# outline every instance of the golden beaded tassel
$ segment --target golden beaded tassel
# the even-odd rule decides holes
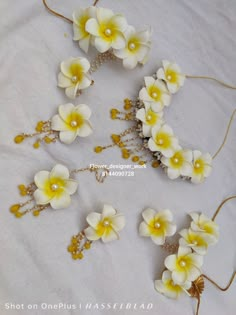
[[[71,255],[72,259],[76,260],[80,260],[83,259],[84,256],[83,251],[85,250],[89,250],[91,247],[92,241],[88,240],[87,239],[84,233],[84,231],[83,231],[75,235],[71,238],[71,242],[67,249],[70,254],[71,252]]]

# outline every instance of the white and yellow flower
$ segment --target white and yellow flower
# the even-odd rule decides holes
[[[173,224],[173,216],[170,210],[167,209],[162,211],[158,212],[150,208],[145,209],[142,214],[144,221],[140,223],[139,230],[139,234],[142,236],[146,237],[150,237],[154,243],[158,245],[162,245],[165,243],[165,239],[167,236],[171,236],[175,234],[176,230],[176,225]]]
[[[191,223],[191,228],[193,231],[205,234],[208,236],[210,236],[214,240],[213,244],[214,244],[218,241],[219,235],[219,226],[213,221],[206,216],[207,215],[195,213],[191,213],[190,216],[191,217],[193,221]]]
[[[150,137],[151,135],[151,131],[154,126],[161,126],[163,122],[162,117],[163,117],[163,113],[162,111],[158,112],[154,112],[151,108],[151,105],[149,104],[145,104],[145,108],[142,108],[138,110],[136,114],[136,118],[142,121],[142,128],[144,137]]]
[[[169,106],[171,99],[171,97],[166,87],[165,83],[158,79],[156,80],[152,77],[146,77],[144,78],[145,82],[145,87],[142,88],[139,93],[139,99],[143,101],[145,105],[146,104],[150,104],[152,108],[152,110],[157,112],[162,110],[164,106]]]
[[[73,12],[73,25],[74,35],[73,39],[76,41],[79,41],[79,45],[81,49],[87,53],[89,48],[89,45],[91,42],[92,37],[90,33],[87,32],[85,27],[88,20],[96,17],[96,7],[94,6],[90,6],[90,7],[83,9],[79,9]]]
[[[178,144],[178,140],[174,135],[173,130],[166,124],[165,124],[160,128],[157,126],[153,127],[151,132],[153,136],[149,139],[148,144],[149,149],[154,152],[160,152],[166,157],[172,157],[179,146]]]
[[[161,161],[167,168],[167,174],[170,179],[175,179],[179,177],[180,176],[190,176],[192,171],[192,160],[193,156],[191,150],[185,150],[183,149],[179,146],[175,152],[174,151],[173,156],[166,158],[168,157],[163,157],[162,156]]]
[[[86,236],[88,240],[94,241],[99,239],[101,238],[103,242],[108,242],[119,239],[119,235],[118,232],[122,230],[124,228],[125,224],[125,219],[124,215],[117,213],[117,211],[110,205],[104,205],[103,210],[101,214],[99,213],[94,212],[89,214],[86,219],[89,225],[89,227],[84,230]]]
[[[186,293],[187,290],[190,289],[191,285],[191,282],[186,282],[185,284],[181,285],[175,284],[172,278],[172,275],[170,271],[169,270],[165,270],[162,275],[162,280],[156,280],[155,283],[155,289],[160,293],[164,295],[169,298],[174,299],[178,299],[181,294]]]
[[[80,57],[76,58],[71,57],[67,60],[62,62],[60,66],[61,71],[58,76],[58,86],[62,88],[65,88],[65,92],[68,97],[72,99],[76,97],[78,91],[87,88],[92,84],[92,80],[90,78],[88,74],[89,68],[90,70],[90,65],[89,61],[85,58]]]
[[[191,177],[191,181],[194,183],[201,183],[203,182],[205,178],[209,176],[212,170],[212,158],[210,154],[209,153],[203,154],[200,151],[196,150],[194,151],[193,152],[193,164]]]
[[[51,172],[45,171],[41,171],[36,174],[34,178],[34,182],[37,187],[36,191],[34,193],[34,198],[37,205],[43,205],[50,204],[53,209],[60,209],[68,207],[70,205],[71,201],[70,195],[73,195],[76,191],[78,187],[78,183],[74,180],[69,178],[70,174],[68,169],[64,165],[57,164],[52,170]]]
[[[169,92],[173,94],[177,92],[184,84],[185,79],[185,75],[181,73],[181,69],[180,68],[177,64],[173,63],[168,62],[170,61],[165,60],[161,63],[163,63],[163,68],[161,68],[157,71],[157,75],[158,79],[164,80],[166,82]]]
[[[191,248],[187,247],[183,247],[179,246],[178,253],[173,255],[169,255],[165,260],[165,265],[168,270],[172,272],[171,276],[174,282],[175,283],[181,285],[185,284],[189,286],[191,282],[196,280],[201,274],[201,268],[203,264],[203,256],[197,254],[192,252]]]
[[[128,26],[124,34],[126,41],[126,46],[122,49],[116,49],[114,50],[114,54],[117,58],[123,59],[123,63],[124,67],[128,69],[132,69],[136,67],[138,63],[142,64],[146,63],[148,54],[150,50],[151,43],[150,39],[151,35],[151,31],[152,30],[148,29],[144,31],[137,32],[133,26]]]
[[[124,35],[124,33],[128,25],[125,17],[119,14],[114,14],[111,10],[103,8],[97,8],[96,14],[96,18],[92,18],[87,21],[86,26],[86,31],[90,34],[94,36],[94,44],[96,48],[99,52],[103,53],[107,51],[111,48],[116,49],[121,49],[125,47],[126,41]]]
[[[59,106],[59,114],[54,116],[51,123],[52,130],[60,131],[59,137],[62,142],[68,144],[72,143],[77,137],[85,137],[89,136],[92,132],[92,128],[89,119],[91,115],[91,110],[86,104],[82,104],[75,106],[72,104],[67,104]]]
[[[209,235],[205,233],[197,232],[193,230],[191,228],[189,229],[184,229],[178,233],[182,236],[179,241],[180,246],[184,246],[189,247],[195,252],[200,255],[206,255],[209,245],[215,244],[214,243],[214,239]]]

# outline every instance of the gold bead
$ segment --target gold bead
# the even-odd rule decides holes
[[[24,141],[25,137],[22,135],[17,135],[14,139],[15,143],[18,144],[22,143]]]
[[[34,212],[33,210],[33,215],[35,216],[39,216],[40,215],[40,211],[39,210],[35,210]]]
[[[145,165],[145,161],[141,161],[137,164],[141,165]]]
[[[73,245],[69,245],[67,248],[68,252],[72,252],[70,253],[74,252],[74,246]]]
[[[16,212],[15,215],[16,218],[20,218],[24,215],[22,213],[18,212]]]
[[[152,167],[154,168],[158,168],[160,166],[160,162],[156,160],[155,159],[152,163]]]
[[[43,121],[39,121],[36,126],[35,130],[38,132],[42,132],[44,124],[44,122]]]
[[[98,153],[102,152],[103,148],[100,146],[98,146],[94,148],[94,150],[97,154]]]
[[[77,260],[78,258],[78,254],[72,254],[72,259]]]
[[[124,105],[124,109],[126,110],[130,110],[132,106],[132,104],[130,103],[128,103]]]
[[[81,252],[77,254],[77,259],[83,259],[84,256],[82,252]]]
[[[53,141],[52,140],[50,137],[46,136],[42,139],[46,142],[45,143],[49,144]]]
[[[20,195],[22,196],[26,196],[27,194],[27,189],[23,189],[21,190],[20,191]]]
[[[24,184],[20,184],[19,186],[18,184],[18,189],[21,190],[26,190],[26,186]]]
[[[119,143],[121,138],[120,137],[120,136],[116,134],[112,134],[111,137],[113,141],[115,144]]]
[[[84,248],[88,250],[89,248],[90,250],[91,244],[90,242],[86,242],[84,246]]]
[[[40,147],[40,142],[38,141],[36,141],[33,145],[34,148],[37,149]]]
[[[122,148],[126,146],[125,145],[123,142],[119,142],[118,145],[121,149]]]
[[[137,156],[133,156],[132,159],[133,162],[138,162],[139,161],[139,157]]]
[[[20,205],[19,204],[15,204],[10,207],[10,211],[11,213],[15,213],[20,209]]]
[[[78,242],[77,239],[73,238],[71,242],[73,245],[77,245]]]
[[[112,110],[111,108],[110,115],[111,113],[111,118],[114,119],[116,119],[118,114],[120,113],[118,110],[113,108]]]

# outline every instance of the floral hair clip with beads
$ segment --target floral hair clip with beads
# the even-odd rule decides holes
[[[125,216],[119,213],[110,205],[105,204],[101,213],[94,212],[89,214],[86,219],[89,226],[85,229],[72,237],[71,244],[67,247],[68,251],[71,255],[74,260],[81,259],[83,258],[83,253],[84,249],[88,250],[93,242],[101,239],[105,243],[120,239],[119,238],[119,232],[124,228],[125,224]]]
[[[208,280],[220,290],[225,291],[230,287],[236,275],[236,272],[234,271],[228,285],[224,288],[222,288],[202,272],[203,258],[207,253],[209,246],[217,243],[219,236],[219,227],[215,222],[216,217],[224,204],[230,200],[236,198],[236,196],[232,196],[223,201],[218,208],[212,219],[210,219],[203,214],[191,213],[190,216],[192,220],[189,228],[181,230],[179,233],[181,237],[178,244],[171,244],[166,241],[166,237],[174,235],[176,231],[176,225],[173,224],[173,214],[168,210],[157,212],[155,210],[148,208],[142,214],[144,221],[140,223],[139,234],[142,236],[151,238],[155,244],[162,246],[162,248],[171,254],[165,260],[165,269],[162,274],[162,280],[155,280],[155,287],[158,292],[172,299],[177,299],[181,294],[185,294],[198,300],[196,315],[198,315],[199,311],[201,295],[204,290],[204,279]]]
[[[175,179],[179,177],[190,180],[194,183],[202,183],[204,179],[210,175],[212,168],[212,160],[218,155],[225,143],[236,110],[233,112],[229,122],[224,140],[222,144],[213,156],[208,153],[203,153],[198,149],[191,149],[182,147],[172,129],[165,121],[164,116],[164,108],[170,105],[173,96],[184,84],[185,78],[200,78],[213,80],[231,89],[236,89],[236,88],[214,78],[201,76],[192,76],[183,74],[180,68],[177,64],[167,61],[163,61],[162,67],[152,76],[148,76],[144,78],[145,84],[140,90],[137,100],[125,99],[124,104],[125,113],[115,108],[111,109],[111,118],[114,119],[124,120],[133,122],[133,125],[120,134],[111,134],[112,144],[105,146],[97,146],[94,152],[99,153],[108,148],[116,146],[120,148],[124,159],[132,158],[132,162],[137,162],[143,164],[149,161],[152,163],[152,167],[156,168],[161,166],[167,174],[170,179]]]
[[[10,212],[14,214],[16,218],[20,218],[26,214],[32,212],[34,216],[38,216],[42,212],[50,207],[55,210],[59,209],[63,209],[69,207],[71,200],[70,196],[74,194],[77,190],[78,186],[78,182],[72,177],[77,173],[85,171],[95,172],[96,180],[102,184],[104,180],[108,174],[108,170],[104,168],[99,173],[98,169],[93,168],[89,167],[79,169],[75,169],[71,171],[66,167],[58,163],[50,172],[44,170],[39,172],[35,174],[33,182],[27,186],[22,184],[18,186],[21,196],[28,197],[28,200],[22,203],[15,204],[10,207]]]
[[[69,103],[70,104],[60,105],[58,109],[58,114],[54,115],[51,120],[43,121],[39,121],[36,126],[35,129],[36,132],[31,134],[22,133],[16,136],[14,140],[17,144],[21,143],[28,138],[37,137],[36,142],[34,142],[33,146],[35,149],[39,148],[41,143],[43,142],[47,144],[54,143],[59,139],[63,143],[67,144],[71,144],[77,137],[85,137],[89,136],[92,132],[92,127],[90,123],[89,119],[91,115],[91,110],[86,104],[82,104],[75,106]]]
[[[97,1],[95,1],[94,5],[84,9],[79,9],[74,12],[72,20],[56,12],[49,7],[45,0],[43,0],[45,7],[53,14],[64,19],[73,25],[74,36],[73,39],[78,42],[81,49],[87,53],[91,44],[99,53],[91,63],[91,66],[86,58],[71,58],[61,63],[61,71],[58,80],[58,86],[66,89],[66,95],[72,99],[81,94],[81,91],[94,83],[88,76],[94,72],[105,62],[112,60],[119,59],[123,61],[123,66],[127,69],[133,69],[139,64],[144,64],[148,61],[148,56],[151,46],[151,30],[148,28],[142,31],[138,31],[132,26],[128,25],[126,18],[123,15],[114,13],[111,9],[96,7]]]

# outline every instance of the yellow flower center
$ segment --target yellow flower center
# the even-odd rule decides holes
[[[130,53],[136,53],[140,48],[140,42],[139,38],[135,37],[131,37],[133,38],[130,38],[128,42],[127,47]]]
[[[171,145],[171,136],[168,134],[163,132],[159,132],[156,136],[155,143],[156,141],[156,144],[164,149],[168,149]]]
[[[149,109],[146,114],[146,123],[149,125],[155,125],[158,119],[159,118],[157,113],[154,112],[150,109]]]
[[[84,75],[83,71],[83,67],[79,64],[77,63],[75,64],[71,64],[69,71],[70,71],[71,77],[71,82],[74,84],[76,84],[82,80]]]
[[[59,198],[64,192],[64,190],[66,183],[62,178],[55,177],[47,180],[44,185],[44,189],[43,189],[45,193],[49,198],[53,198],[55,197]]]
[[[79,20],[77,22],[79,26],[81,32],[84,36],[84,37],[90,34],[87,32],[85,27],[87,22],[90,18],[90,16],[86,14],[82,16],[81,16]]]
[[[152,236],[153,235],[158,236],[165,235],[166,229],[166,222],[160,218],[156,219],[155,218],[151,220],[148,225],[149,230]]]
[[[102,38],[109,42],[110,42],[116,38],[117,32],[117,26],[113,23],[107,23],[105,24],[101,24],[99,29],[99,33]]]
[[[158,87],[154,86],[150,86],[147,90],[148,90],[148,94],[149,94],[151,98],[157,102],[161,100],[162,96],[162,92]]]
[[[177,169],[181,167],[182,167],[184,160],[184,159],[183,155],[181,151],[176,152],[173,156],[173,157],[170,158],[170,163],[172,168],[176,168]]]
[[[75,111],[71,113],[70,113],[67,118],[66,121],[67,125],[68,125],[70,130],[74,130],[73,131],[78,129],[82,127],[84,123],[84,119],[82,115]]]
[[[194,164],[194,172],[197,174],[202,174],[204,171],[204,161],[200,159],[199,159],[195,161]]]
[[[173,83],[178,83],[178,74],[172,70],[171,69],[167,69],[166,72],[166,77],[168,81],[168,82]]]
[[[103,220],[99,222],[96,228],[96,233],[100,236],[105,235],[103,234],[109,235],[111,231],[113,231],[111,224],[111,220],[108,218],[104,218]]]

